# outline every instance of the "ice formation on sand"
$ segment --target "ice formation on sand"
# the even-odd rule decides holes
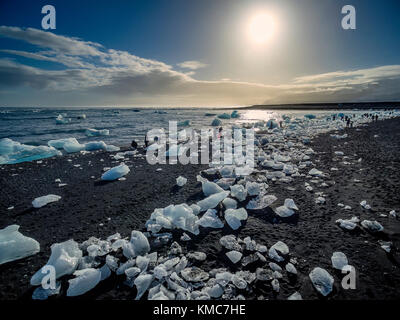
[[[133,232],[132,230],[130,242],[125,243],[123,246],[123,251],[124,255],[128,258],[135,258],[136,256],[140,256],[144,255],[150,251],[150,246],[148,240],[144,234],[142,232],[134,230]]]
[[[335,269],[342,270],[344,266],[348,265],[348,260],[346,256],[343,252],[334,252],[331,258],[332,264],[332,265]]]
[[[64,275],[72,274],[76,269],[78,265],[79,261],[82,256],[82,251],[79,247],[78,243],[73,240],[70,240],[60,243],[53,244],[51,247],[51,255],[46,265],[47,266],[53,266],[55,269],[57,279]],[[43,278],[48,272],[43,269],[43,267],[35,273],[32,277],[30,283],[35,286],[40,285]]]
[[[121,164],[117,166],[112,168],[107,171],[101,176],[101,180],[108,181],[110,181],[118,179],[124,176],[130,172],[130,170],[128,166],[126,164],[122,163]]]
[[[247,220],[248,216],[247,212],[244,208],[240,208],[238,209],[227,209],[224,214],[225,219],[228,224],[233,230],[237,230],[241,225],[241,220]]]
[[[269,206],[277,200],[277,197],[274,195],[268,195],[260,194],[260,195],[253,199],[249,201],[247,205],[246,204],[246,209],[256,210],[260,210],[265,208]]]
[[[186,183],[187,182],[187,178],[180,176],[176,179],[176,184],[180,187],[184,186]]]
[[[284,205],[276,208],[275,210],[276,214],[280,216],[281,217],[288,217],[293,215],[294,214],[294,210],[298,210],[298,207],[297,207],[292,199],[285,199]]]
[[[40,246],[38,242],[32,238],[27,237],[18,231],[20,225],[12,225],[0,230],[0,265],[4,263],[24,258],[35,254],[40,251]]]
[[[301,295],[300,293],[296,291],[297,292],[295,292],[286,299],[288,300],[303,300]]]
[[[225,190],[219,186],[219,185],[204,178],[199,175],[197,177],[197,181],[202,183],[202,190],[205,196],[209,196],[216,193],[222,192]]]
[[[188,231],[196,235],[199,234],[199,230],[197,222],[200,219],[193,213],[193,209],[185,203],[184,204],[174,205],[167,206],[166,208],[159,208],[155,209],[151,215],[150,219],[146,222],[146,226],[147,230],[156,233],[162,229],[160,228],[170,229],[179,228],[185,231]]]
[[[83,294],[89,291],[95,287],[101,280],[101,271],[97,269],[91,268],[85,268],[87,269],[78,270],[74,272],[76,278],[69,280],[69,286],[67,292],[67,296],[78,296]]]
[[[377,221],[363,220],[361,223],[362,226],[366,229],[371,232],[379,232],[384,230],[384,227],[378,222]]]
[[[139,300],[145,292],[146,292],[154,278],[153,275],[147,274],[141,274],[135,279],[134,283],[137,289],[137,295],[135,299],[135,300]]]
[[[198,225],[207,228],[207,227],[212,228],[223,228],[224,224],[223,223],[218,217],[216,213],[217,213],[217,211],[213,209],[208,209],[204,214],[197,222]]]
[[[224,191],[217,193],[213,194],[206,198],[198,202],[197,205],[199,205],[201,209],[200,210],[201,212],[214,208],[229,195],[230,192],[228,191]]]
[[[50,203],[59,201],[61,198],[61,196],[56,195],[52,194],[48,194],[50,195],[43,196],[36,198],[32,201],[32,204],[34,208],[40,208]]]
[[[108,136],[109,134],[109,130],[107,129],[96,130],[96,129],[89,128],[85,130],[85,135],[89,137],[94,136]]]
[[[20,143],[7,138],[0,139],[0,164],[12,164],[24,162],[37,160],[61,155],[61,152],[52,147],[44,146],[35,146],[23,144]]]
[[[231,262],[235,264],[240,261],[240,260],[242,257],[242,253],[238,251],[233,250],[228,252],[227,251],[226,255],[231,261]]]
[[[317,291],[324,296],[326,296],[330,293],[332,292],[334,280],[333,278],[326,270],[319,267],[315,267],[310,273],[309,276],[311,280],[312,283]]]

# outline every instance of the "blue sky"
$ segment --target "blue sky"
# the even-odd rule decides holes
[[[386,100],[400,100],[400,40],[400,1],[283,0],[277,1],[194,0],[126,1],[35,1],[5,0],[0,3],[0,104],[9,106],[44,105],[164,105],[181,106],[246,105],[258,103],[283,103]],[[256,48],[245,31],[252,17],[259,12],[267,12],[273,16],[275,23],[274,33],[271,40]],[[41,7],[50,3],[56,7],[56,30],[44,31],[41,27]],[[356,9],[356,30],[342,30],[341,25],[341,7],[351,3]],[[60,47],[60,40],[70,44],[66,48]],[[34,57],[26,53],[40,54]],[[88,46],[93,49],[88,55]]]

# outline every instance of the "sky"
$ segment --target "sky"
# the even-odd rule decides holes
[[[258,104],[276,104],[381,101],[400,101],[400,1],[380,0],[281,0],[277,1],[229,0],[180,0],[114,1],[96,0],[44,1],[0,0],[0,106],[13,107],[44,106],[106,106],[199,107],[240,106]],[[349,3],[356,9],[356,30],[343,30],[341,8]],[[42,30],[42,6],[51,4],[56,8],[56,29]]]

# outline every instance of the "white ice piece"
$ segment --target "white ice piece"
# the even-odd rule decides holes
[[[40,246],[38,242],[32,238],[27,237],[18,231],[20,225],[12,225],[0,230],[0,265],[4,263],[24,258],[35,254],[40,251]]]
[[[231,261],[232,263],[236,264],[242,257],[242,253],[238,251],[234,250],[227,252],[226,255]]]
[[[342,270],[344,266],[348,265],[348,260],[346,256],[343,252],[334,252],[331,257],[332,265],[335,269]]]
[[[198,202],[197,205],[199,205],[201,209],[200,210],[201,212],[214,208],[223,200],[229,195],[229,191],[224,191],[217,193],[213,194],[206,198]]]
[[[61,196],[56,195],[52,194],[48,194],[50,195],[43,196],[36,198],[32,201],[32,204],[34,208],[40,208],[50,203],[58,201],[61,199]]]
[[[319,267],[316,267],[310,272],[309,276],[312,283],[317,291],[324,296],[326,296],[330,293],[332,292],[334,280],[332,276],[324,269]]]
[[[69,280],[69,286],[67,292],[67,296],[78,296],[83,294],[89,291],[95,287],[101,280],[101,272],[99,269],[89,268],[85,268],[87,269],[78,270],[74,272],[76,278]]]
[[[47,266],[51,266],[55,268],[56,277],[57,279],[64,275],[68,275],[73,273],[76,269],[78,265],[79,261],[82,256],[82,252],[79,248],[79,244],[72,239],[61,243],[52,244],[51,249],[51,255],[46,265],[36,272],[32,277],[30,283],[35,286],[40,285],[43,278],[49,272],[42,268]]]
[[[101,180],[108,181],[116,180],[129,173],[130,171],[129,167],[126,164],[122,163],[121,164],[117,166],[112,168],[107,171],[101,176]]]
[[[176,184],[180,187],[184,186],[187,182],[187,178],[180,176],[176,179]]]

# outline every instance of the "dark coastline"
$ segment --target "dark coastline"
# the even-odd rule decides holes
[[[320,135],[311,141],[311,146],[316,152],[313,161],[318,169],[330,174],[329,187],[317,189],[326,193],[327,203],[323,206],[314,203],[315,195],[304,190],[305,178],[296,178],[292,184],[270,182],[269,192],[275,194],[281,203],[286,197],[293,198],[300,209],[298,218],[288,221],[274,220],[269,209],[256,213],[249,210],[249,217],[244,227],[235,232],[226,227],[220,230],[206,230],[187,244],[187,249],[206,252],[207,260],[200,265],[205,270],[221,267],[234,268],[227,260],[218,241],[221,236],[233,233],[243,238],[249,235],[259,243],[269,246],[280,240],[288,244],[292,255],[298,259],[298,276],[294,279],[283,276],[280,294],[275,297],[269,285],[263,284],[248,294],[248,299],[256,299],[261,296],[267,299],[285,299],[295,291],[299,291],[305,299],[320,299],[307,276],[316,265],[332,271],[330,258],[333,251],[344,251],[357,272],[357,290],[343,290],[340,286],[341,274],[331,272],[335,279],[334,292],[327,299],[349,300],[380,299],[400,299],[400,273],[400,223],[397,219],[379,216],[400,208],[399,186],[400,182],[400,119],[392,119],[370,124],[360,128],[344,129],[350,138],[339,140],[329,138],[330,133]],[[35,162],[0,166],[0,229],[12,224],[19,224],[21,233],[40,241],[41,251],[36,255],[0,266],[0,300],[17,299],[30,299],[33,289],[29,284],[30,276],[48,261],[51,244],[72,238],[80,243],[93,236],[103,239],[117,231],[125,238],[134,229],[142,230],[153,209],[186,202],[190,205],[202,198],[201,187],[196,181],[196,175],[206,167],[191,165],[149,165],[145,159],[135,158],[126,163],[132,167],[125,180],[105,184],[98,181],[103,168],[116,165],[108,152],[96,152],[84,155],[70,155],[59,158],[44,159],[42,163]],[[120,277],[113,276],[82,297],[89,299],[134,299],[137,291],[124,285]],[[353,233],[343,231],[334,222],[340,218],[350,218],[353,214],[365,219],[377,220],[386,228],[380,235],[373,235],[361,230]],[[33,198],[52,193],[62,196],[61,200],[37,210],[30,208]],[[381,249],[378,240],[393,241],[394,250],[390,255]],[[351,165],[342,164],[334,155],[334,151],[343,151]],[[188,183],[182,188],[176,188],[175,180],[180,174],[188,178]],[[364,199],[373,206],[371,212],[360,208],[359,202]],[[336,205],[340,202],[352,206],[352,211],[345,211]],[[58,178],[69,185],[59,188],[54,180]],[[176,231],[173,238],[179,239],[181,232]],[[330,167],[337,167],[340,171],[330,171]],[[72,166],[79,163],[83,169]],[[14,210],[6,210],[10,206],[15,206]]]
[[[400,102],[349,102],[345,103],[316,103],[294,104],[265,105],[254,105],[240,108],[240,109],[257,110],[322,110],[367,110],[374,109],[379,110],[400,108]]]

